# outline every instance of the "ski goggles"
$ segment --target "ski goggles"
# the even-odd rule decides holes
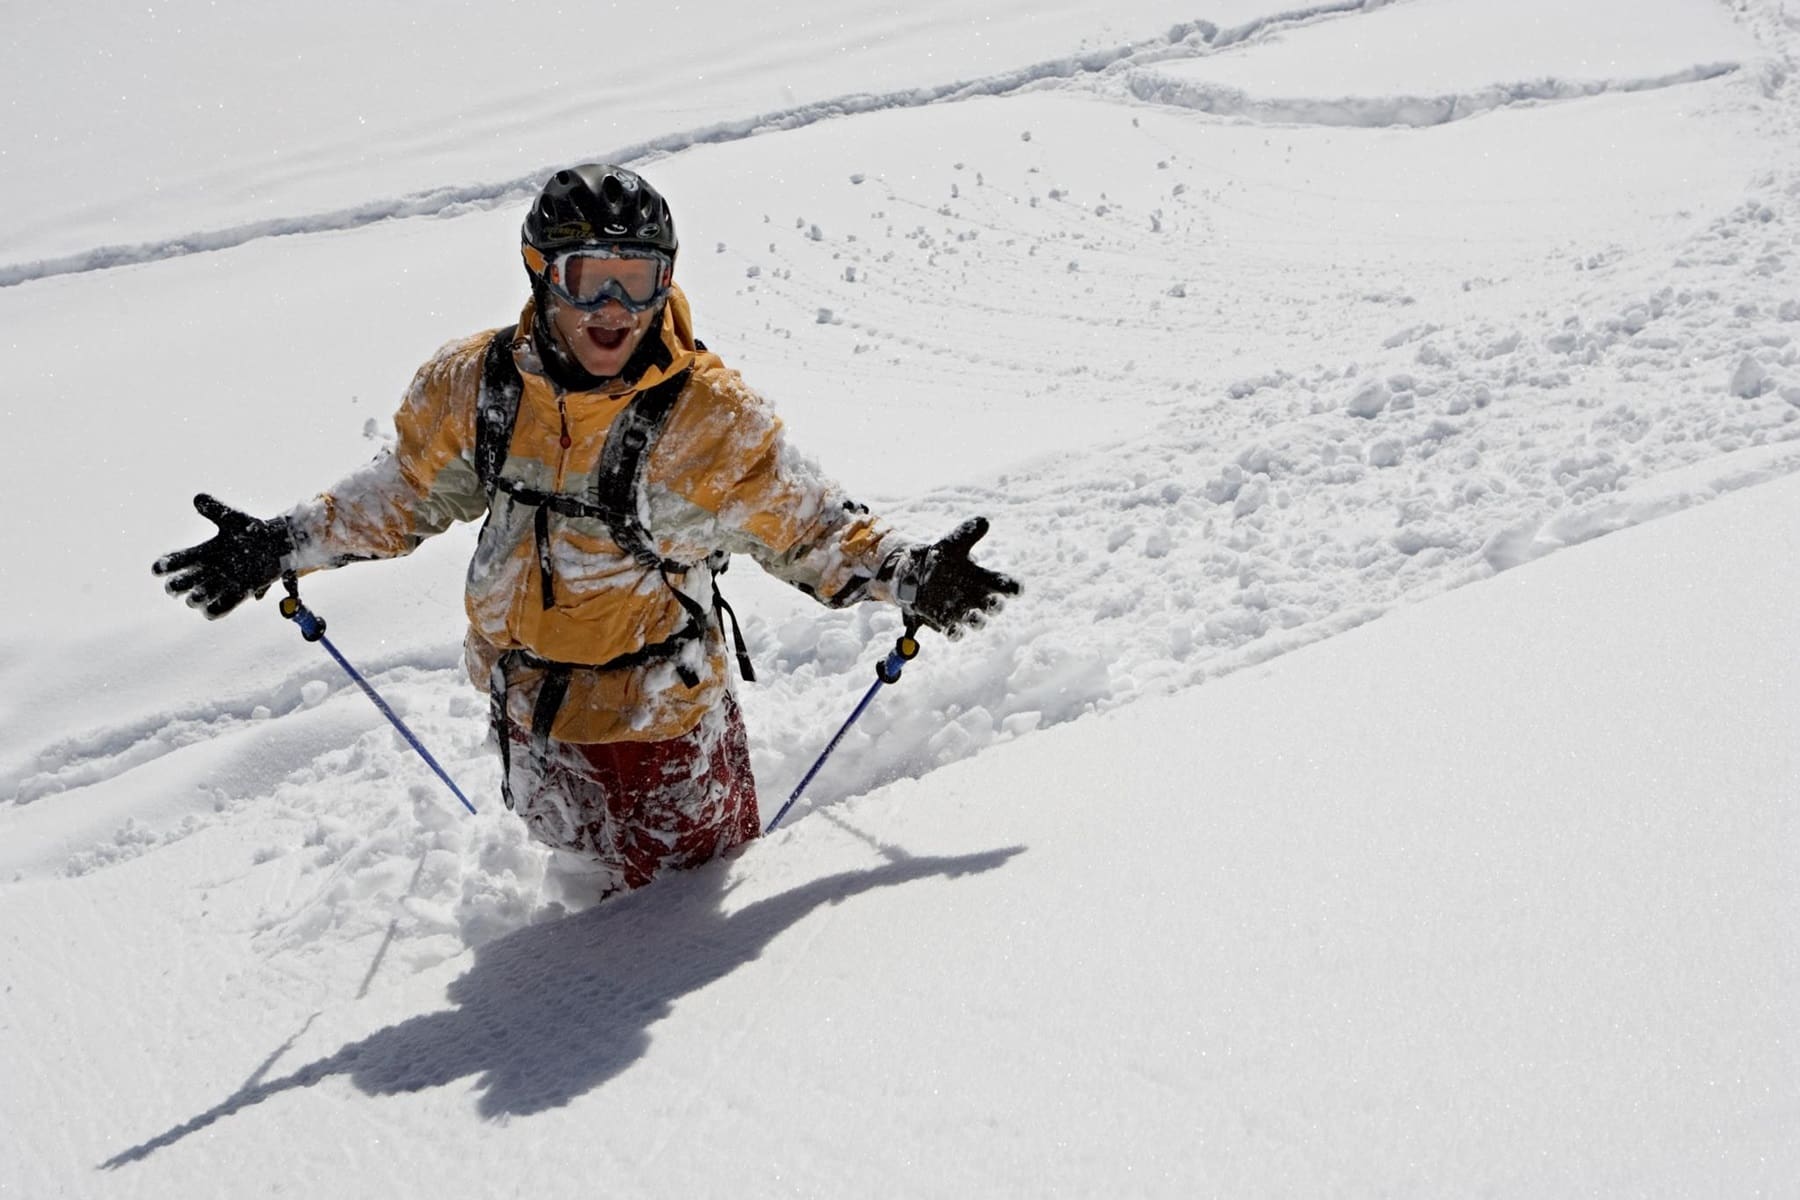
[[[531,245],[523,247],[527,263],[558,298],[583,311],[598,310],[610,299],[631,313],[639,313],[654,307],[668,293],[673,267],[667,256],[651,251],[639,252],[591,249],[571,250],[547,259]]]

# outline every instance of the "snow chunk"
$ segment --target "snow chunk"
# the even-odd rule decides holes
[[[1404,456],[1404,443],[1398,438],[1391,437],[1378,440],[1368,447],[1367,458],[1369,465],[1380,468],[1390,467],[1398,464]]]
[[[1345,409],[1350,415],[1367,419],[1376,417],[1387,408],[1391,399],[1391,393],[1386,381],[1375,379],[1364,383],[1353,395],[1347,404]]]
[[[1522,336],[1519,332],[1514,331],[1496,340],[1490,344],[1481,352],[1480,357],[1490,359],[1509,355],[1517,351],[1522,341]]]
[[[1237,495],[1233,510],[1233,517],[1243,517],[1254,513],[1263,507],[1269,496],[1269,477],[1258,473],[1244,483]]]
[[[1034,731],[1043,724],[1043,713],[1036,710],[1011,714],[1001,721],[1002,732],[1017,737]]]
[[[1275,454],[1266,444],[1256,443],[1243,449],[1237,457],[1236,462],[1243,470],[1252,474],[1259,474],[1272,477],[1277,461]]]
[[[1434,343],[1427,342],[1420,345],[1415,357],[1417,362],[1422,365],[1437,367],[1448,367],[1452,361],[1449,355]]]
[[[1528,561],[1533,557],[1532,546],[1542,522],[1535,519],[1514,522],[1492,533],[1481,546],[1480,554],[1495,571],[1505,571]]]
[[[937,731],[927,742],[926,749],[934,762],[942,764],[968,757],[993,743],[997,732],[995,719],[986,708],[978,706],[963,714]]]
[[[1227,396],[1232,399],[1246,398],[1265,388],[1278,387],[1283,382],[1281,374],[1266,374],[1260,376],[1242,379],[1232,383],[1227,389]]]
[[[1746,354],[1732,374],[1729,387],[1732,394],[1747,399],[1759,397],[1765,389],[1768,382],[1767,372],[1760,362],[1752,356]]]
[[[1396,331],[1383,340],[1382,346],[1387,349],[1394,349],[1413,341],[1421,339],[1439,331],[1441,327],[1434,324],[1414,324]]]
[[[1246,474],[1242,467],[1234,463],[1226,466],[1220,473],[1207,483],[1203,490],[1206,497],[1214,503],[1220,504],[1228,502],[1236,498],[1243,486]]]

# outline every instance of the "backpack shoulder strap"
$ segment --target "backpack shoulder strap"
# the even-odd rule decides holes
[[[640,509],[645,463],[690,377],[690,371],[683,371],[640,394],[613,422],[596,473],[591,501],[603,516],[616,544],[646,565],[661,566],[663,561],[653,546]]]
[[[522,392],[523,382],[511,352],[517,325],[500,329],[490,341],[484,356],[477,408],[474,464],[477,476],[491,501],[509,452]]]
[[[697,633],[715,620],[722,630],[729,615],[739,668],[746,681],[755,681],[755,673],[735,614],[717,590],[716,576],[728,566],[728,556],[720,552],[693,566],[665,561],[658,553],[645,526],[640,507],[645,467],[649,453],[666,425],[692,374],[687,369],[639,395],[613,423],[596,475],[593,504],[602,513],[615,543],[645,566],[658,571],[690,618],[688,629]],[[685,571],[704,564],[714,577],[713,595],[714,613],[709,612],[675,584],[669,577],[672,571]]]

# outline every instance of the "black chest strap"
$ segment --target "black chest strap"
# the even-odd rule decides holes
[[[746,681],[755,682],[755,673],[736,614],[718,590],[716,576],[724,571],[729,559],[723,553],[693,565],[663,558],[656,550],[640,509],[648,456],[690,378],[686,370],[638,394],[611,423],[591,488],[584,494],[539,491],[503,477],[523,392],[523,380],[511,353],[516,326],[496,332],[485,351],[477,415],[474,466],[492,507],[502,492],[510,502],[533,507],[533,534],[540,573],[540,599],[546,610],[555,606],[555,572],[550,550],[550,515],[595,520],[604,526],[611,540],[646,569],[656,571],[689,618],[673,635],[602,663],[556,663],[520,649],[507,652],[495,667],[492,702],[494,723],[505,756],[509,731],[504,698],[512,671],[524,665],[546,672],[531,722],[534,743],[546,740],[575,670],[620,670],[678,656],[688,643],[703,638],[710,623],[729,627],[740,672]],[[677,585],[673,577],[704,566],[714,575],[712,612]],[[699,676],[690,666],[677,665],[677,674],[688,687],[697,686]]]

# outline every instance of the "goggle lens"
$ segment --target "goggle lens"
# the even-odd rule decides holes
[[[572,252],[553,260],[545,279],[560,296],[582,308],[597,308],[610,298],[633,312],[649,308],[660,299],[665,289],[666,263],[657,257],[618,257],[590,252]]]

